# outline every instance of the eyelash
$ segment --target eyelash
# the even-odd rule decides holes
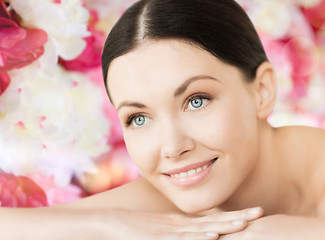
[[[124,124],[126,126],[124,127],[129,127],[135,118],[140,117],[138,116],[143,116],[143,114],[141,113],[135,113],[137,114],[133,114],[128,117]]]
[[[204,93],[197,93],[195,94],[190,96],[185,102],[185,106],[187,107],[189,103],[193,100],[197,98],[200,98],[208,100],[208,101],[211,100],[211,97]],[[131,125],[135,118],[145,115],[142,113],[136,113],[129,116],[124,123],[125,127],[129,127]],[[189,111],[196,111],[194,110],[186,110]],[[206,106],[201,107],[203,108]],[[201,109],[200,107],[199,109]]]
[[[185,107],[187,108],[190,102],[195,99],[200,98],[210,101],[212,98],[208,95],[204,93],[197,93],[195,94],[190,96],[185,102]],[[205,106],[198,108],[198,110],[204,108],[206,105]],[[185,108],[185,111],[197,111],[195,110],[186,110]]]

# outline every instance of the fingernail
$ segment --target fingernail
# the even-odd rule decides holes
[[[218,233],[212,232],[206,232],[206,236],[211,237],[217,237],[218,235]]]
[[[232,225],[239,226],[244,224],[244,221],[242,220],[234,220],[233,222],[232,220]]]
[[[254,207],[256,208],[252,208],[247,211],[249,215],[256,215],[260,213],[261,209],[260,207]]]

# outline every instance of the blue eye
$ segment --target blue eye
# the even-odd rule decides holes
[[[138,126],[142,126],[145,122],[145,117],[141,115],[140,115],[136,117],[135,117],[133,122]]]
[[[203,107],[208,103],[209,99],[205,97],[202,97],[198,96],[196,97],[195,97],[190,100],[189,99],[188,105],[186,110],[195,110],[199,109]]]
[[[192,102],[190,102],[193,108],[200,108],[203,104],[203,99],[201,98],[196,98],[194,99],[190,101]]]
[[[125,127],[129,127],[131,125],[136,128],[148,123],[149,120],[148,117],[145,116],[139,113],[135,114],[134,114],[128,117],[124,124]]]

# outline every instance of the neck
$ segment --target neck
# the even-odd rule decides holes
[[[297,206],[292,203],[299,203],[299,189],[290,176],[290,171],[289,164],[282,150],[283,146],[285,140],[278,137],[277,130],[272,127],[267,123],[265,122],[260,124],[263,131],[259,137],[259,151],[257,155],[257,163],[255,167],[247,178],[233,195],[224,203],[219,207],[223,210],[228,211],[232,210],[258,206],[263,207],[266,215],[281,213],[285,213],[294,212]]]

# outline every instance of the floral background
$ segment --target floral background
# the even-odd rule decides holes
[[[140,176],[126,151],[118,119],[107,97],[102,79],[100,65],[100,57],[105,38],[114,23],[123,12],[134,0],[0,0],[0,205],[8,207],[34,207],[49,206],[72,201],[122,185]],[[269,118],[269,122],[275,126],[295,124],[325,128],[325,0],[238,0],[250,16],[260,35],[270,60],[277,70],[278,86],[278,102],[273,113]]]

